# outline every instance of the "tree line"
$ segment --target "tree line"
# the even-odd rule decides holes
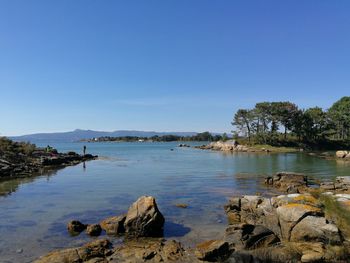
[[[253,109],[239,109],[235,114],[231,124],[236,128],[234,132],[236,137],[242,136],[247,138],[249,142],[269,144],[274,144],[282,141],[293,140],[306,143],[315,143],[329,140],[346,141],[350,141],[350,97],[343,97],[332,105],[329,109],[324,110],[320,107],[314,107],[306,109],[301,109],[294,103],[288,101],[282,102],[258,102]]]
[[[107,136],[87,140],[90,141],[106,142],[109,141],[121,141],[125,142],[146,141],[163,142],[180,141],[215,141],[224,140],[228,139],[226,134],[220,135],[214,135],[209,132],[202,132],[192,136],[165,135],[161,136],[156,135],[151,137],[126,136],[119,137],[115,137]]]

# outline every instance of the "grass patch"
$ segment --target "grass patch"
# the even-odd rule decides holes
[[[336,224],[342,233],[345,238],[348,239],[350,238],[350,212],[331,196],[325,195],[321,195],[320,198],[321,203],[324,205],[324,209],[327,220],[328,219]]]
[[[265,144],[258,144],[250,146],[253,150],[254,149],[258,151],[262,151],[260,150],[265,149],[267,151],[281,153],[295,152],[299,152],[299,148],[291,147],[277,146],[273,146]]]

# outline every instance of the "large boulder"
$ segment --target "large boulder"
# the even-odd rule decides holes
[[[328,244],[340,244],[342,239],[339,233],[339,230],[336,225],[330,223],[323,217],[311,216],[307,216],[298,223],[295,226],[292,230],[290,240],[293,241],[312,241],[325,242]]]
[[[338,151],[336,151],[336,157],[339,158],[343,158],[347,156],[348,152],[349,151],[340,150]]]
[[[293,229],[304,217],[309,216],[319,216],[323,215],[321,209],[310,205],[301,204],[297,203],[290,203],[292,204],[288,204],[280,206],[276,209],[276,210],[280,225],[282,238],[286,240],[290,240],[290,236]]]
[[[127,213],[126,218],[124,224],[125,229],[125,233],[129,236],[138,237],[155,237],[162,236],[163,232],[164,218],[158,208],[154,197],[150,196],[141,196],[137,201],[132,204]]]

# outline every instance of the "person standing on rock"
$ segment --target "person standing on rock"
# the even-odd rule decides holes
[[[84,144],[83,149],[83,155],[86,155],[86,148],[87,148]]]

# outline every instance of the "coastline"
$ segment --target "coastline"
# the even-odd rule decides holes
[[[193,148],[196,148],[204,150],[210,150],[228,152],[235,152],[264,153],[262,152],[269,153],[284,153],[301,152],[305,151],[303,149],[291,147],[277,147],[269,145],[256,145],[250,146],[236,143],[234,140],[229,140],[225,142],[220,141],[214,142],[200,146],[196,146]]]
[[[160,262],[160,258],[165,262],[201,262],[209,260],[213,262],[221,262],[221,258],[229,258],[226,260],[244,260],[241,262],[250,262],[245,260],[249,260],[253,259],[257,262],[265,262],[259,251],[263,250],[280,255],[282,254],[286,257],[292,256],[284,250],[289,243],[282,241],[280,236],[267,226],[261,227],[261,223],[257,224],[247,221],[238,222],[233,223],[232,219],[236,219],[238,216],[230,209],[234,206],[229,200],[228,203],[221,202],[221,206],[230,205],[229,210],[221,208],[223,212],[227,213],[228,225],[225,220],[215,223],[221,228],[227,226],[227,232],[222,229],[222,237],[215,237],[215,240],[196,241],[190,244],[185,244],[182,240],[174,239],[165,240],[161,237],[144,237],[128,239],[112,244],[113,240],[109,236],[106,230],[102,229],[102,237],[92,236],[91,241],[80,247],[69,246],[70,248],[49,253],[50,261],[45,255],[39,260],[48,260],[45,262],[75,262],[70,260],[69,257],[78,253],[78,262],[84,262],[88,259],[92,262]],[[238,198],[241,211],[246,207],[241,205],[248,199],[252,198],[258,200],[258,203],[270,203],[278,197],[291,203],[291,207],[302,205],[310,205],[305,201],[310,202],[312,194],[307,192],[313,189],[301,188],[292,186],[289,190],[281,189],[274,184],[267,183],[266,186],[270,190],[262,195],[255,195],[256,192],[244,193],[238,196],[232,196],[232,198]],[[281,241],[271,243],[268,247],[255,248],[255,245],[245,245],[248,249],[238,247],[241,246],[238,240],[232,241],[231,237],[243,234],[242,238],[248,237],[248,240],[255,240],[257,230],[263,230],[265,237],[274,240],[277,238]],[[193,204],[185,202],[173,209],[184,209],[181,211],[191,210]],[[181,156],[190,152],[197,154],[200,152],[189,149],[180,149],[174,149]],[[102,228],[103,216],[94,221],[87,221],[94,227],[99,224]],[[298,257],[300,258],[309,251],[301,250],[298,244],[295,249],[300,251],[292,257]],[[337,191],[338,184],[329,182],[323,186]],[[171,157],[174,154],[169,151],[170,147],[164,147],[162,151],[164,153],[168,152]],[[96,254],[86,254],[82,253],[87,249],[93,251],[97,250]],[[116,213],[114,217],[120,217],[127,210]],[[114,221],[110,219],[109,224],[113,229],[113,223],[117,224],[118,220]],[[274,183],[278,181],[273,178],[278,176],[270,174],[269,183],[272,177]],[[69,219],[85,220],[78,215]],[[318,221],[329,220],[324,217],[318,216]],[[264,181],[259,178],[257,182],[265,186]],[[320,247],[312,247],[324,251],[328,249],[322,248],[324,244]],[[111,211],[107,213],[111,215],[115,209],[105,208]],[[190,147],[190,145],[184,144],[177,147]],[[303,242],[308,246],[313,243],[307,242]],[[249,206],[256,207],[253,203],[249,203]],[[208,228],[203,230],[203,232],[209,232]],[[337,245],[337,248],[343,248],[343,246]],[[53,260],[54,257],[58,257],[57,261]],[[162,203],[162,196],[158,198]],[[67,217],[64,222],[60,223],[66,224]],[[117,236],[117,238],[122,238],[125,236]],[[171,147],[175,148],[175,142]],[[294,203],[299,200],[302,203]],[[324,213],[322,206],[320,211]],[[86,234],[84,238],[90,238]],[[215,255],[214,251],[220,251]],[[194,209],[200,209],[200,204],[199,206]],[[270,158],[268,154],[265,158]],[[109,240],[105,242],[105,237]],[[320,257],[325,257],[323,253]],[[275,262],[284,262],[282,261],[272,261]],[[220,156],[222,154],[213,154]],[[314,206],[318,208],[319,204]],[[297,201],[293,199],[297,197]],[[238,217],[242,217],[241,213]],[[278,218],[276,214],[274,218]],[[325,227],[329,227],[327,223]],[[301,193],[294,193],[297,191]]]
[[[221,239],[207,240],[197,244],[193,247],[186,247],[176,240],[167,240],[162,237],[164,218],[158,208],[154,196],[142,196],[131,205],[125,214],[112,216],[92,225],[86,225],[75,219],[67,224],[68,231],[78,235],[85,230],[90,236],[99,236],[103,230],[108,234],[107,238],[99,239],[94,239],[83,246],[53,251],[34,262],[40,263],[57,262],[192,262],[311,262],[345,262],[349,255],[350,235],[350,227],[343,222],[339,211],[347,214],[350,210],[350,177],[337,178],[336,182],[343,187],[336,189],[327,189],[321,185],[316,188],[311,186],[306,175],[288,172],[281,172],[266,178],[264,182],[259,182],[278,190],[282,194],[272,197],[266,197],[259,195],[251,195],[233,196],[223,208],[228,218],[228,224],[226,230]],[[121,243],[113,244],[109,241],[108,236],[114,236],[125,237]],[[329,203],[340,204],[335,211]]]
[[[86,154],[81,155],[75,152],[61,153],[54,149],[46,150],[48,149],[39,148],[34,145],[29,145],[32,149],[27,154],[20,151],[16,152],[15,150],[3,152],[0,161],[0,181],[10,180],[11,179],[33,177],[36,175],[74,165],[91,160],[97,159],[98,155]],[[11,144],[15,146],[22,145],[10,141]],[[29,144],[21,144],[26,146]]]

